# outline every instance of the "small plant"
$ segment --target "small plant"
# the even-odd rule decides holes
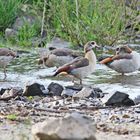
[[[10,114],[6,116],[6,118],[13,121],[17,119],[17,116],[14,114]]]
[[[29,96],[28,98],[30,101],[33,100],[33,96]]]

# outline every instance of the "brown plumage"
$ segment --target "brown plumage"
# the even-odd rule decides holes
[[[97,47],[98,47],[98,46],[95,41],[91,41],[87,43],[86,43],[84,47],[85,57],[78,57],[76,58],[72,61],[62,66],[57,69],[54,75],[55,76],[63,72],[65,72],[71,75],[72,75],[80,80],[80,84],[82,84],[82,78],[86,77],[87,76],[93,72],[94,72],[96,63],[96,57],[92,49],[92,48]]]
[[[62,48],[64,49],[60,48],[56,48],[58,49],[54,49],[47,53],[49,54],[45,56],[40,59],[39,59],[38,63],[39,65],[41,64],[45,65],[49,67],[55,67],[53,66],[59,67],[71,61],[77,57],[80,56],[84,55],[80,52],[80,53],[76,51],[70,49]]]
[[[106,58],[101,61],[100,60],[100,64],[104,64],[110,68],[120,73],[122,73],[123,76],[125,74],[123,73],[128,73],[133,72],[139,69],[140,67],[140,54],[135,51],[132,51],[129,47],[125,45],[125,46],[118,47],[116,50],[116,54],[113,56]]]

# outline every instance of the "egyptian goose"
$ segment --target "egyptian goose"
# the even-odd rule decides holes
[[[116,48],[116,55],[106,58],[101,61],[100,60],[100,64],[105,64],[105,65],[123,75],[125,74],[123,73],[130,73],[135,71],[139,69],[140,67],[140,54],[135,51],[132,51],[129,47],[125,45],[126,46],[123,46]]]
[[[62,48],[64,49],[60,48],[56,48],[58,49],[53,48],[55,49],[50,50],[50,52],[45,56],[40,59],[39,59],[38,63],[39,65],[42,64],[48,67],[54,67],[54,66],[58,67],[63,65],[71,61],[75,58],[79,56],[80,55],[82,54],[77,54],[79,53],[70,49]]]
[[[89,75],[94,72],[96,63],[96,58],[95,54],[92,49],[93,48],[98,47],[98,46],[95,41],[91,41],[87,43],[86,43],[84,47],[84,49],[85,57],[78,57],[73,60],[70,62],[58,68],[55,72],[54,76],[55,76],[64,72],[65,72],[70,75],[74,76],[74,77],[79,79],[80,80],[80,84],[82,84],[82,78],[83,78]]]
[[[5,80],[7,76],[6,73],[6,67],[13,59],[14,58],[17,56],[15,52],[7,48],[0,48],[0,66],[3,67],[4,71],[4,79],[2,80]]]

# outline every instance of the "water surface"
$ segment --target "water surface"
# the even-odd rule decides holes
[[[71,85],[73,84],[69,78],[57,77],[54,78],[50,77],[44,78],[40,78],[40,76],[47,76],[52,74],[56,68],[47,68],[43,69],[39,67],[37,63],[38,55],[35,50],[34,53],[25,53],[21,54],[19,58],[16,58],[13,62],[8,65],[7,70],[7,79],[6,81],[2,81],[3,75],[2,69],[0,69],[0,87],[2,88],[20,86],[18,87],[23,87],[27,84],[35,82],[39,82],[47,87],[52,81],[55,82],[59,83],[63,85]],[[140,95],[140,71],[132,72],[134,73],[127,74],[124,76],[110,69],[103,65],[97,64],[96,71],[91,75],[83,80],[83,83],[87,85],[92,85],[92,86],[101,88],[104,92],[107,92],[111,94],[115,92],[116,91],[121,91],[129,94],[132,99],[133,99],[139,95]]]

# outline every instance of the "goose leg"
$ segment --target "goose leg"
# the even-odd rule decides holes
[[[43,58],[43,68],[46,68],[45,61]]]
[[[124,73],[120,74],[123,76],[124,76]]]
[[[5,80],[7,76],[6,71],[6,67],[4,67],[4,76],[3,80]]]
[[[75,76],[75,78],[79,79],[80,81],[80,83],[76,83],[74,80],[74,77],[72,81],[74,84],[78,84],[82,85],[82,79],[78,77]]]
[[[82,79],[80,79],[80,85],[82,85]]]

